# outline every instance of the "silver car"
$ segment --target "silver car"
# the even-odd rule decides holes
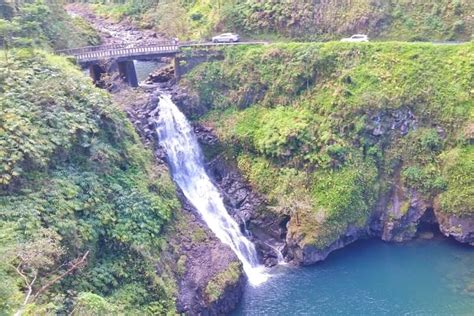
[[[241,39],[240,38],[238,34],[228,33],[225,33],[212,37],[212,42],[215,43],[226,43],[237,42]]]
[[[341,39],[341,42],[369,42],[369,39],[367,35],[361,34],[355,34],[348,38],[345,38]]]

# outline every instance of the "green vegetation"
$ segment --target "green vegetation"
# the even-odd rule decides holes
[[[467,197],[472,191],[468,153],[472,152],[472,137],[463,132],[472,126],[473,110],[473,71],[474,45],[442,46],[427,44],[377,43],[362,45],[338,43],[314,44],[297,44],[293,43],[256,47],[243,47],[226,50],[225,61],[206,63],[195,69],[187,78],[187,84],[200,98],[201,103],[208,107],[208,114],[200,120],[214,127],[226,147],[222,151],[231,158],[236,158],[239,167],[255,187],[267,196],[270,205],[267,211],[292,215],[289,233],[301,237],[296,239],[321,247],[327,246],[349,227],[363,227],[380,196],[386,194],[396,184],[408,199],[415,191],[425,200],[432,201],[441,195],[443,211],[453,213],[473,211],[472,202]],[[464,198],[457,198],[455,192],[463,192]]]
[[[265,38],[311,40],[332,40],[356,33],[365,33],[374,38],[385,40],[427,41],[440,40],[471,40],[474,25],[471,16],[474,9],[474,4],[468,0],[435,0],[423,1],[401,0],[391,1],[347,0],[332,0],[316,3],[312,0],[284,1],[262,0],[247,0],[243,1],[229,0],[212,1],[208,0],[122,0],[111,6],[109,1],[87,1],[93,3],[106,3],[96,6],[98,12],[119,19],[129,16],[146,27],[152,27],[169,35],[195,39],[207,37],[216,32],[233,30],[257,38],[261,37]]]
[[[8,2],[3,4],[0,13],[0,44],[1,42],[6,50],[9,47],[35,47],[61,49],[91,45],[97,45],[100,41],[98,35],[85,21],[78,17],[71,19],[64,10],[60,2],[36,0],[23,2],[18,6]]]
[[[68,17],[59,3],[38,0],[21,2],[16,6],[1,2],[0,20],[0,108],[0,313],[95,315],[175,314],[176,276],[185,277],[194,258],[180,252],[181,247],[208,243],[208,233],[190,219],[175,213],[179,207],[174,186],[165,167],[154,164],[153,154],[144,148],[129,121],[104,91],[97,90],[68,60],[48,54],[49,50],[99,43],[97,35],[82,19]],[[400,213],[407,213],[412,195],[448,214],[471,217],[474,211],[473,155],[474,81],[474,44],[450,45],[388,43],[351,44],[331,42],[323,44],[286,43],[264,46],[224,48],[225,60],[205,63],[192,71],[184,81],[208,110],[204,117],[194,117],[214,127],[223,143],[205,152],[208,159],[221,154],[235,162],[251,184],[267,198],[268,206],[258,211],[291,216],[288,232],[293,241],[322,249],[331,244],[349,229],[363,229],[381,199],[395,188],[400,196]],[[462,0],[417,2],[400,0],[393,6],[364,1],[326,1],[323,5],[307,1],[174,1],[136,0],[121,2],[112,7],[97,0],[96,11],[118,18],[130,17],[171,36],[197,39],[219,30],[233,29],[255,35],[303,39],[329,39],[357,31],[366,32],[381,39],[469,39],[473,27],[469,15],[473,10],[471,2]],[[204,293],[209,304],[218,301],[225,289],[239,281],[242,266],[235,261],[208,282]]]
[[[224,291],[227,287],[237,283],[241,275],[241,263],[235,261],[228,265],[228,266],[225,270],[216,275],[214,278],[210,280],[207,286],[205,291],[207,296],[208,302],[211,303],[216,301],[220,298]]]
[[[126,17],[130,17],[139,25],[146,28],[154,28],[161,33],[171,37],[179,37],[183,39],[187,39],[192,38],[197,39],[211,34],[220,18],[219,14],[215,10],[215,6],[221,1],[202,0],[204,1],[170,0],[159,1],[157,0],[133,0],[129,1],[121,1],[112,5],[106,1],[87,1],[93,3],[93,7],[96,13],[116,20],[120,20]]]
[[[473,213],[474,197],[474,180],[472,176],[474,172],[474,146],[471,145],[465,148],[456,148],[444,154],[444,175],[447,180],[447,184],[448,190],[441,195],[441,206],[443,210],[455,213],[459,215],[469,215]]]
[[[153,155],[143,148],[133,128],[122,112],[117,110],[106,93],[98,90],[82,74],[66,60],[40,51],[14,50],[8,63],[0,60],[0,183],[0,207],[1,247],[0,272],[3,281],[0,287],[0,311],[9,315],[20,308],[32,314],[73,312],[77,314],[103,312],[133,314],[141,313],[158,314],[174,311],[174,285],[166,275],[156,275],[155,268],[163,244],[162,231],[178,206],[174,186],[166,170],[155,167]]]
[[[248,0],[234,3],[223,19],[231,25],[250,34],[262,32],[282,34],[287,37],[306,39],[335,39],[355,33],[365,33],[374,38],[404,40],[437,40],[470,39],[474,25],[468,16],[474,9],[472,2],[460,0],[423,1],[400,0],[388,2],[361,0],[350,0],[341,1],[331,0],[316,4],[310,0],[288,1],[269,1]]]

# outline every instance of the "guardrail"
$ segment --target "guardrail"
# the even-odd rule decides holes
[[[57,54],[73,56],[79,61],[88,61],[118,57],[134,56],[146,54],[175,53],[179,52],[179,46],[176,42],[169,41],[165,42],[145,42],[128,44],[118,44],[97,46],[93,46],[57,51]]]
[[[148,42],[144,41],[146,42],[128,43],[112,44],[108,45],[90,46],[83,47],[71,49],[59,50],[55,52],[66,55],[73,55],[91,52],[101,51],[108,50],[113,50],[130,48],[143,47],[150,47],[155,46],[160,47],[175,46],[179,45],[174,41],[156,41],[152,42],[152,41]]]
[[[234,45],[262,45],[269,44],[266,42],[243,42],[223,43],[201,42],[187,42],[179,43],[175,41],[159,41],[155,42],[149,42],[129,43],[95,46],[91,46],[72,49],[60,50],[56,52],[59,54],[73,56],[79,61],[85,62],[102,59],[132,56],[154,54],[163,54],[178,53],[180,48],[191,47],[208,47]]]

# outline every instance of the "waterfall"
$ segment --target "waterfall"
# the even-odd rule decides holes
[[[159,115],[156,121],[156,129],[160,143],[166,151],[173,179],[181,189],[186,197],[193,205],[211,230],[220,240],[231,248],[242,263],[245,272],[251,285],[258,285],[266,280],[267,276],[264,272],[264,267],[259,264],[254,245],[241,232],[239,226],[227,212],[220,194],[218,190],[211,181],[204,168],[202,155],[196,138],[191,127],[186,118],[167,95],[162,95],[159,102]]]
[[[264,243],[268,246],[273,249],[275,253],[277,256],[278,264],[281,265],[285,265],[287,264],[281,251],[281,250],[276,247],[271,245],[272,244],[266,243]]]

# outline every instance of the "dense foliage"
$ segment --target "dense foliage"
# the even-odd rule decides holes
[[[326,1],[300,0],[296,1],[250,0],[241,1],[231,0],[212,1],[208,0],[146,0],[90,1],[85,2],[99,3],[98,12],[120,19],[126,16],[131,17],[144,26],[157,28],[161,32],[180,37],[202,38],[218,31],[233,30],[252,36],[321,40],[335,39],[356,33],[365,33],[374,38],[404,40],[470,40],[474,27],[471,15],[474,10],[474,2],[467,0],[417,1],[407,0],[385,1],[353,0],[332,0]]]
[[[272,1],[248,0],[235,3],[225,18],[235,27],[249,33],[274,33],[293,38],[328,39],[335,39],[345,34],[364,33],[370,36],[385,39],[410,40],[438,40],[469,39],[474,26],[468,15],[474,10],[473,2],[460,0],[424,1],[401,0],[393,1],[343,0],[333,0],[316,3],[312,0],[286,1]]]
[[[376,206],[376,201],[395,187],[407,198],[416,193],[432,203],[441,198],[441,210],[448,213],[472,213],[474,207],[470,198],[474,185],[471,175],[472,162],[473,86],[473,73],[474,48],[472,44],[453,46],[393,43],[358,45],[339,43],[321,44],[283,44],[258,47],[245,47],[228,50],[224,61],[205,63],[188,76],[188,85],[200,98],[209,111],[203,122],[215,127],[224,144],[228,156],[237,158],[239,167],[257,189],[267,195],[270,205],[268,211],[294,215],[298,224],[290,228],[290,234],[301,235],[306,241],[321,246],[327,245],[349,226],[362,227]]]
[[[31,285],[32,294],[22,307],[32,314],[70,311],[78,315],[112,313],[143,313],[156,314],[173,311],[174,285],[163,275],[157,275],[154,267],[163,244],[162,231],[178,204],[174,187],[166,170],[155,167],[152,154],[143,148],[133,128],[123,113],[114,106],[108,96],[94,87],[82,73],[63,59],[38,51],[33,52],[16,50],[8,64],[0,60],[0,182],[0,253],[0,273],[2,280],[0,287],[0,312],[9,314],[20,308]],[[87,260],[70,273],[64,274],[85,255]],[[52,281],[61,276],[57,283]]]
[[[2,4],[3,0],[0,3],[0,41],[6,50],[9,46],[32,47],[37,47],[59,49],[70,48],[91,45],[95,45],[100,42],[99,38],[95,31],[82,19],[78,17],[70,18],[64,10],[60,1],[46,1],[40,0],[15,2],[16,4],[8,2]]]

